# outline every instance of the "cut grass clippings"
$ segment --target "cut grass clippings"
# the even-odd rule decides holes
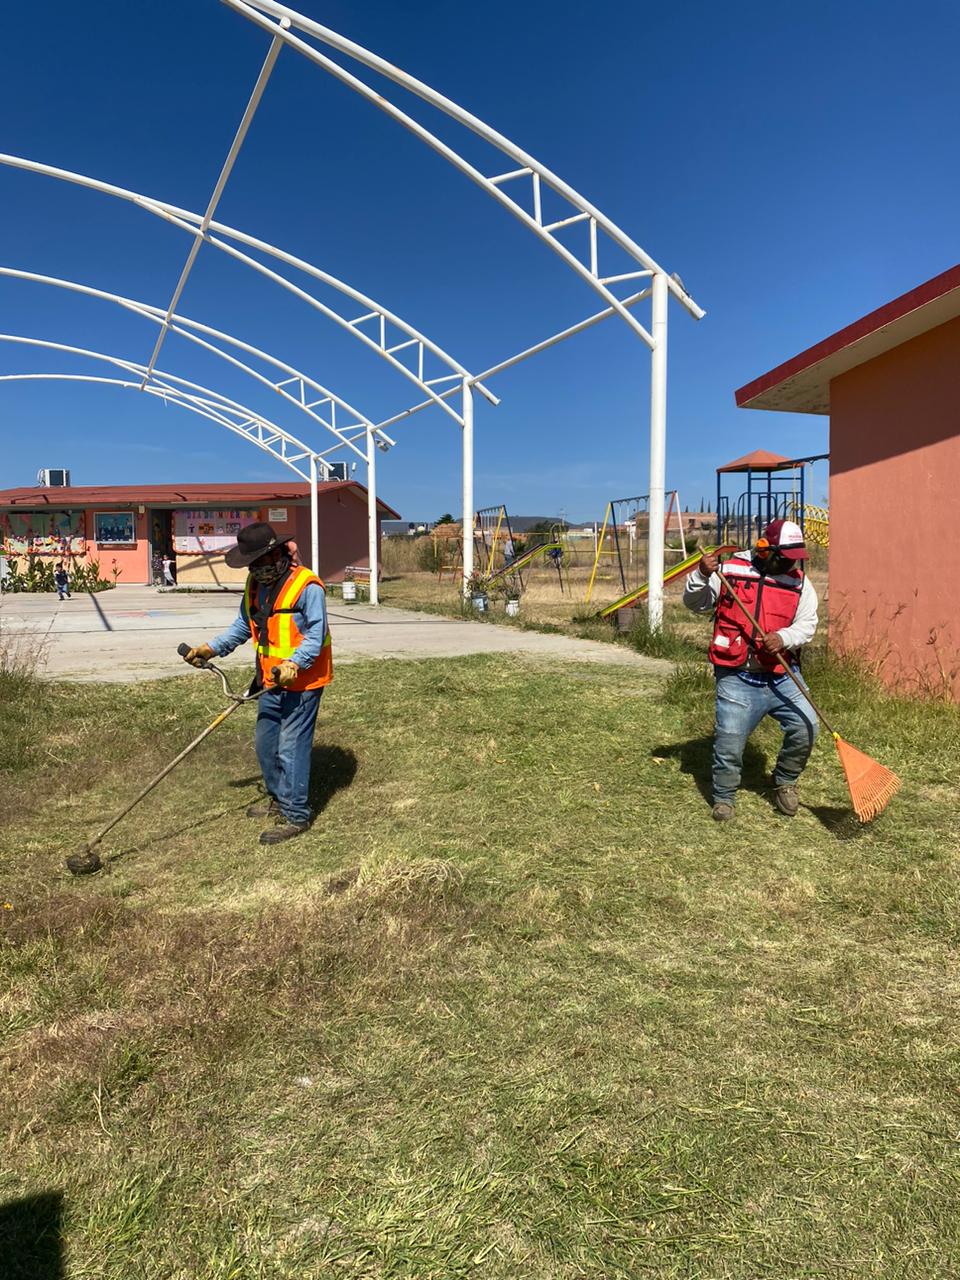
[[[243,810],[256,793],[251,718],[240,712],[107,839],[108,871],[88,880],[70,880],[61,861],[181,747],[221,704],[201,676],[138,686],[49,685],[23,680],[3,701],[0,998],[5,1156],[0,1165],[0,1254],[10,1280],[36,1276],[62,1242],[71,1280],[247,1280],[260,1277],[551,1278],[946,1277],[960,1252],[958,1129],[958,709],[885,700],[849,670],[807,672],[846,736],[902,775],[905,789],[872,827],[852,824],[830,741],[822,738],[803,783],[801,814],[791,822],[774,813],[762,784],[778,741],[772,724],[754,735],[735,825],[714,825],[704,798],[712,712],[710,679],[701,666],[681,667],[666,683],[629,667],[565,664],[544,670],[517,658],[492,657],[343,666],[321,708],[314,770],[323,814],[306,837],[263,851]]]

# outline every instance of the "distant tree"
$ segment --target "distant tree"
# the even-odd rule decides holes
[[[455,518],[451,513],[447,512],[440,516],[435,523],[438,524],[455,523]]]

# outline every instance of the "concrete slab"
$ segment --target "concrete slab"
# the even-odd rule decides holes
[[[76,681],[128,681],[183,674],[185,668],[175,649],[181,641],[196,644],[213,636],[233,621],[239,606],[239,593],[165,593],[148,587],[120,587],[94,595],[82,594],[60,603],[53,594],[21,594],[0,596],[0,639],[40,651],[40,669],[46,677]],[[545,662],[566,661],[610,663],[661,672],[671,669],[668,662],[647,658],[621,646],[381,606],[347,605],[333,598],[329,610],[336,663],[375,658],[421,659],[497,652],[528,655]],[[249,670],[252,652],[246,645],[224,660],[224,666]]]

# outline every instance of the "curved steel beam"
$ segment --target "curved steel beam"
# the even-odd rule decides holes
[[[142,389],[161,398],[175,397],[179,400],[189,399],[192,405],[207,411],[206,415],[263,450],[307,480],[311,477],[295,464],[318,457],[314,449],[272,422],[230,398],[176,375],[155,371],[151,381]],[[0,342],[31,346],[84,357],[109,364],[141,380],[146,366],[120,357],[53,341],[34,338],[22,335],[0,334]],[[55,378],[59,380],[97,380],[87,375],[4,375],[2,381],[27,380],[30,376]],[[139,381],[130,385],[140,389]]]
[[[368,417],[318,382],[270,354],[227,333],[179,314],[174,323],[167,322],[164,309],[97,288],[61,278],[0,266],[0,276],[48,285],[113,303],[143,318],[168,327],[172,331],[207,350],[251,376],[263,385],[276,392],[313,420],[337,437],[338,441],[366,461],[366,455],[353,445],[354,436],[346,436],[343,431],[355,428],[376,429]],[[200,334],[206,334],[260,359],[289,375],[285,381],[275,382],[211,342],[205,340]],[[338,406],[351,416],[353,420],[337,426],[336,411]],[[330,421],[314,410],[325,403],[330,403]],[[306,387],[318,393],[322,399],[306,403]],[[389,446],[396,442],[382,430],[377,435]],[[287,389],[290,384],[297,384],[299,398]]]
[[[557,175],[490,126],[432,88],[368,50],[275,0],[222,0],[275,39],[281,39],[395,120],[471,179],[545,242],[618,313],[652,350],[656,341],[609,289],[610,284],[651,274],[663,276],[668,289],[697,320],[705,314],[676,277],[670,275],[616,224]],[[333,48],[407,90],[468,129],[507,156],[519,168],[490,177],[366,83],[289,30],[285,23]],[[639,264],[640,270],[609,276],[600,275],[598,232],[602,232],[609,240]],[[589,251],[582,260],[558,239],[554,232],[579,222],[588,224]],[[564,200],[573,213],[545,224],[541,199],[543,185]],[[505,183],[530,177],[533,213],[501,189]]]
[[[144,392],[167,403],[178,405],[231,430],[235,429],[234,424],[213,410],[199,398],[192,397],[173,388],[162,388],[151,383],[142,388],[139,381],[127,381],[122,379],[91,375],[40,372],[32,373],[0,374],[0,382],[53,381],[63,381],[109,385]],[[304,480],[309,480],[309,475],[287,460],[285,464]]]
[[[442,378],[472,376],[459,362],[408,323],[363,293],[312,264],[273,245],[222,223],[211,221],[204,239],[284,287],[346,330],[418,387],[461,425],[463,420],[432,390],[437,378],[424,378],[426,354],[430,353],[451,372]],[[67,182],[126,201],[180,228],[195,237],[203,221],[203,216],[169,203],[85,175],[0,152],[0,164]],[[364,314],[350,319],[224,240],[220,236],[252,248],[307,274],[366,308]],[[416,370],[397,358],[397,351],[414,349]],[[407,335],[403,342],[390,344],[388,325]],[[492,404],[500,403],[494,395],[478,383],[478,388]],[[376,321],[374,338],[361,327]]]

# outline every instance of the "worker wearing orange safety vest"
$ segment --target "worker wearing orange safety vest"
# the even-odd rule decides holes
[[[248,575],[238,618],[223,634],[184,653],[185,660],[194,665],[231,651],[251,638],[256,652],[255,686],[266,690],[259,696],[255,740],[266,796],[247,809],[247,816],[274,818],[274,824],[260,833],[260,843],[270,845],[300,835],[309,828],[313,816],[308,799],[314,727],[323,689],[332,679],[332,650],[322,581],[307,568],[295,564],[289,541],[280,539],[268,523],[256,523],[239,530],[237,545],[226,552],[225,561],[232,568],[248,567]]]
[[[786,673],[786,663],[799,676],[799,649],[813,638],[818,624],[818,597],[802,566],[807,554],[800,526],[782,519],[769,523],[753,552],[739,552],[721,568],[737,597],[760,623],[763,639],[747,621],[717,576],[718,557],[705,553],[687,581],[682,601],[691,611],[714,614],[714,631],[708,654],[716,677],[716,718],[712,763],[713,818],[723,822],[734,817],[736,795],[741,779],[743,754],[750,734],[767,714],[777,721],[785,735],[773,772],[773,802],[780,812],[792,818],[799,809],[798,779],[810,756],[817,733],[817,718],[811,706]]]

